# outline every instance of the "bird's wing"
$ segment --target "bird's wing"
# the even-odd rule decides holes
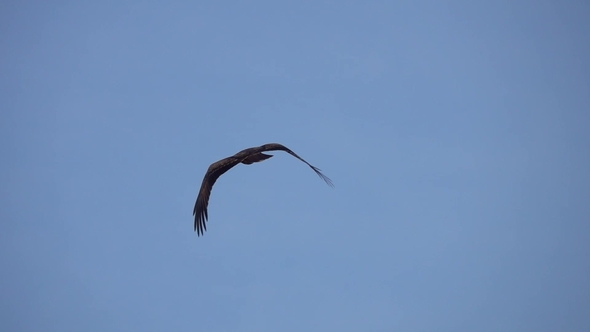
[[[306,164],[323,180],[331,187],[335,187],[334,186],[330,178],[323,174],[320,169],[312,165],[288,148],[281,144],[275,143],[265,144],[265,145],[261,146],[262,150],[267,151],[273,151],[278,150],[286,152],[290,154],[300,160]]]
[[[211,165],[204,176],[198,196],[194,207],[193,214],[195,218],[194,223],[194,229],[198,235],[203,235],[206,230],[206,222],[208,218],[207,208],[212,188],[216,181],[220,176],[239,163],[241,161],[233,157],[229,157],[221,160]]]

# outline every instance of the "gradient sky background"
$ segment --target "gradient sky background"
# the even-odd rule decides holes
[[[505,1],[468,1],[3,1],[0,5],[1,196],[0,272],[0,331],[590,331],[590,19],[589,1]],[[208,230],[202,238],[193,233],[192,208],[203,176],[209,164],[245,148],[271,142],[281,142],[332,177],[336,188],[330,189],[307,166],[281,151],[264,163],[234,168],[218,180],[211,197]]]

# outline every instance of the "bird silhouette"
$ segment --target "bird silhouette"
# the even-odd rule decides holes
[[[230,157],[218,161],[210,165],[203,179],[199,193],[193,210],[194,220],[194,228],[198,236],[203,235],[206,230],[206,222],[208,218],[208,213],[207,208],[212,188],[218,178],[233,167],[240,163],[248,165],[266,160],[274,156],[262,153],[268,151],[285,151],[308,165],[311,169],[331,187],[333,187],[333,182],[316,167],[312,165],[288,148],[278,143],[271,143],[256,147],[248,148],[241,151]]]

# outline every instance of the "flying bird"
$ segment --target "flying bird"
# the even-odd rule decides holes
[[[207,207],[213,185],[220,176],[238,164],[241,163],[248,165],[258,162],[261,162],[274,156],[262,153],[268,151],[285,151],[308,165],[312,170],[330,186],[333,187],[332,181],[317,168],[306,161],[288,148],[280,144],[275,143],[271,143],[256,147],[248,148],[241,151],[230,157],[218,161],[210,165],[203,179],[199,193],[193,210],[194,220],[194,228],[198,236],[203,235],[206,230],[206,222],[208,218]]]

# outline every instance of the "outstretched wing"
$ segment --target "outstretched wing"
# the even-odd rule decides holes
[[[312,165],[288,148],[283,145],[276,143],[269,143],[271,144],[266,144],[261,147],[263,151],[275,151],[277,150],[284,151],[290,154],[300,160],[306,164],[323,180],[331,187],[335,187],[334,186],[330,178],[323,174],[320,169]]]
[[[239,163],[241,161],[233,157],[229,157],[219,161],[211,165],[204,176],[200,190],[194,207],[193,214],[195,218],[194,223],[194,229],[200,237],[206,230],[206,222],[208,218],[207,208],[212,188],[216,181],[220,176]]]

